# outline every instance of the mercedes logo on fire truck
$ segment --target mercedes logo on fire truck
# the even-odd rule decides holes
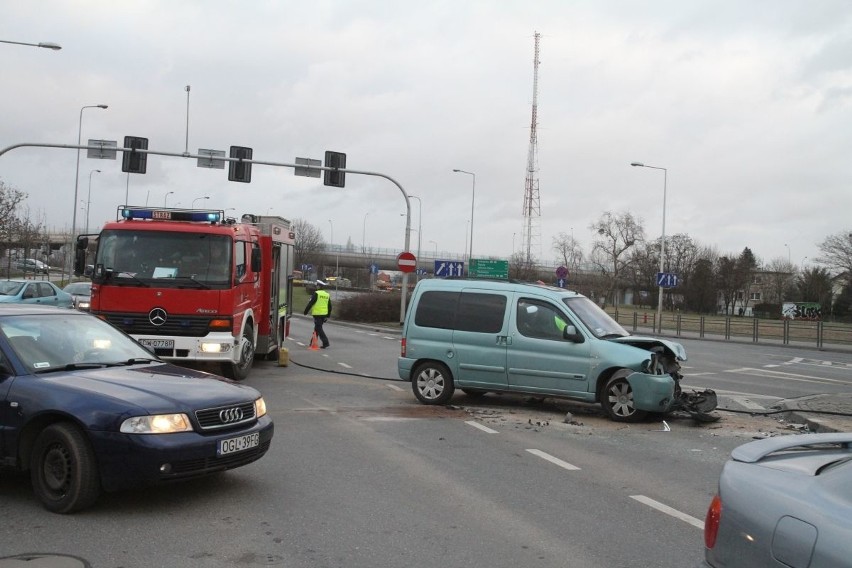
[[[153,308],[149,313],[148,317],[151,324],[155,326],[161,326],[165,324],[167,320],[168,316],[167,312],[161,308]]]

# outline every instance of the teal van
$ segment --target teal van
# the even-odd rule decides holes
[[[413,394],[424,404],[446,404],[457,388],[471,396],[480,396],[488,392],[519,393],[601,403],[606,414],[614,421],[629,422],[640,420],[648,413],[666,413],[680,406],[680,363],[688,358],[682,344],[657,338],[632,336],[591,300],[580,294],[551,286],[503,281],[455,279],[421,280],[416,286],[404,322],[398,368],[399,377],[412,383]]]

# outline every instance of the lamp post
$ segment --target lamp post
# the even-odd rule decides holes
[[[661,170],[664,172],[664,185],[663,198],[662,221],[661,250],[660,248],[660,273],[664,272],[665,254],[665,227],[666,209],[667,175],[667,168],[661,167],[653,166],[638,162],[633,162],[629,165],[636,167],[643,167]],[[658,332],[661,332],[662,317],[663,286],[658,286],[658,299],[657,318]]]
[[[101,170],[95,169],[90,171],[89,178],[88,191],[88,195],[86,205],[86,227],[85,232],[88,233],[89,231],[89,223],[91,199],[91,190],[92,174],[96,172],[101,174]]]
[[[193,199],[191,206],[191,208],[194,208],[195,206],[195,202],[199,200],[208,200],[211,198],[208,196],[204,196],[197,198]]]
[[[473,220],[474,214],[475,192],[475,173],[459,169],[453,169],[453,172],[458,173],[462,173],[467,174],[472,176],[472,193],[471,206],[470,229],[469,253],[468,260],[469,264],[472,258],[473,238]]]
[[[365,242],[366,226],[366,220],[369,213],[368,211],[364,216],[363,222],[362,235],[362,254],[366,254]]]
[[[45,42],[33,43],[19,42],[7,40],[0,40],[0,43],[16,44],[17,45],[32,46],[42,48],[46,48],[52,50],[61,50],[62,48],[60,45],[52,42]]]
[[[409,198],[413,198],[418,200],[418,236],[417,261],[416,261],[419,265],[421,250],[422,221],[422,203],[421,198],[415,195],[409,195]]]
[[[788,252],[788,264],[791,264],[791,253],[789,245],[785,243],[784,246],[787,248]]]
[[[337,290],[338,285],[339,281],[339,251],[336,251],[335,279],[335,289]],[[331,240],[330,246],[333,246],[333,223],[331,219],[327,220],[330,224],[331,228],[330,240]]]
[[[80,150],[78,147],[77,151],[75,177],[74,202],[72,217],[72,232],[71,236],[72,242],[72,246],[76,246],[76,223],[77,203],[79,199],[78,192],[80,154]],[[84,105],[80,110],[78,124],[78,133],[77,146],[81,146],[81,138],[83,111],[87,108],[94,108],[107,109],[109,105],[101,104],[96,105]],[[64,265],[63,267],[63,279],[64,277]]]
[[[174,191],[170,191],[166,193],[164,197],[164,208],[167,207],[167,200],[169,195],[175,193]]]

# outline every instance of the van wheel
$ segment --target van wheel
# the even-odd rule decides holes
[[[632,388],[624,375],[618,373],[608,380],[601,396],[601,403],[604,410],[611,420],[618,422],[635,422],[641,420],[646,416],[646,412],[635,408]]]
[[[443,364],[435,362],[428,362],[417,365],[412,375],[412,389],[417,399],[423,404],[438,405],[447,403],[454,393],[454,383],[448,368]]]

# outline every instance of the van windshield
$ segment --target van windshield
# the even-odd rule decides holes
[[[599,338],[610,337],[625,337],[631,335],[614,320],[602,309],[587,297],[574,297],[567,297],[562,300],[568,307],[595,336]]]

